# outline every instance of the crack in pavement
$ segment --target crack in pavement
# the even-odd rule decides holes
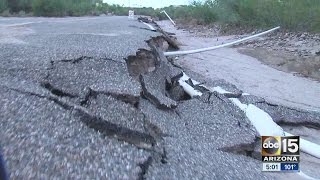
[[[291,126],[296,127],[303,126],[315,129],[320,130],[320,125],[319,123],[315,123],[307,121],[303,121],[303,120],[299,122],[288,122],[285,120],[279,120],[281,121],[277,121],[277,124],[280,126]]]
[[[260,161],[261,159],[261,149],[259,149],[261,145],[261,140],[259,137],[255,137],[257,138],[252,142],[250,143],[246,143],[238,144],[234,146],[230,146],[219,148],[218,150],[229,153],[233,153],[234,154],[247,156],[249,157]]]
[[[19,93],[38,97],[39,98],[46,99],[54,102],[63,108],[67,110],[71,110],[75,116],[78,116],[80,120],[88,126],[88,127],[100,132],[104,135],[118,139],[127,142],[136,146],[143,149],[150,150],[152,149],[152,147],[156,142],[154,138],[151,135],[132,130],[107,121],[101,118],[90,112],[85,108],[81,106],[77,105],[65,100],[53,95],[47,96],[31,92],[23,91],[18,89],[10,88],[5,86],[1,86],[8,89]]]
[[[160,109],[169,110],[167,109],[172,109],[177,107],[177,105],[173,100],[169,100],[169,98],[167,98],[163,95],[159,95],[161,96],[169,101],[170,102],[165,102],[155,95],[154,95],[155,93],[149,91],[151,90],[148,90],[152,88],[148,88],[145,82],[144,77],[142,74],[139,79],[140,79],[141,84],[143,92],[143,96],[147,99],[153,104]]]
[[[44,82],[40,83],[40,85],[41,86],[46,89],[50,91],[53,94],[60,97],[66,97],[75,98],[78,96],[65,92],[64,92],[61,90],[57,88],[53,87],[53,85],[48,82]]]
[[[319,129],[320,129],[320,114],[315,112],[310,112],[302,110],[291,108],[286,107],[279,105],[275,105],[265,102],[260,102],[258,103],[254,103],[256,106],[265,111],[272,117],[274,121],[280,125],[287,125],[308,126],[313,127]]]
[[[89,88],[91,87],[86,87],[84,91],[85,91],[83,100],[80,103],[81,106],[85,106],[88,105],[89,102],[91,97],[95,98],[100,94],[102,94],[113,97],[114,98],[125,103],[133,105],[135,107],[137,107],[139,103],[139,96],[135,96],[130,94],[125,94],[113,92],[103,91],[94,91],[96,90]]]
[[[167,89],[166,85],[169,79],[176,76],[182,72],[179,69],[172,67],[164,56],[162,51],[157,44],[157,42],[152,39],[148,41],[148,44],[152,50],[153,54],[155,54],[155,62],[157,62],[156,67],[154,71],[148,73],[140,74],[139,78],[142,89],[143,95],[152,103],[161,109],[173,109],[177,107],[177,102],[175,101],[167,95]]]
[[[53,67],[54,63],[62,62],[66,62],[66,63],[70,62],[74,64],[75,64],[87,59],[95,59],[95,57],[89,56],[80,56],[80,57],[68,59],[64,59],[55,61],[50,61],[50,62]],[[111,58],[103,57],[99,57],[99,59],[103,60],[112,61],[118,63],[122,63],[122,64],[125,62],[118,61]]]
[[[159,37],[154,37],[147,41],[148,44],[151,49],[151,51],[143,49],[139,49],[135,56],[130,56],[126,59],[127,67],[129,74],[133,77],[138,78],[142,89],[142,95],[159,108],[162,109],[174,109],[178,104],[171,98],[167,96],[166,85],[167,80],[176,75],[178,71],[169,66],[167,60],[163,55],[163,45],[165,40],[158,36]]]
[[[141,169],[141,171],[138,176],[138,180],[145,180],[146,178],[145,176],[148,171],[148,170],[151,165],[153,161],[153,160],[152,156],[150,156],[142,163],[138,164],[138,165]]]

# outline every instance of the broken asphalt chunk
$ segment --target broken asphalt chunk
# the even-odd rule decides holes
[[[126,64],[116,62],[104,59],[97,59],[84,57],[80,60],[76,60],[77,63],[72,63],[75,61],[60,61],[53,63],[52,68],[48,70],[50,75],[44,80],[46,87],[50,90],[58,93],[63,92],[62,95],[69,95],[86,98],[87,94],[86,89],[90,89],[96,92],[104,93],[109,94],[129,102],[137,100],[140,96],[141,89],[139,82],[130,77],[127,71]]]

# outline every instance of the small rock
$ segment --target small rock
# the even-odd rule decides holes
[[[286,33],[284,37],[287,38],[289,37],[289,33]]]
[[[297,52],[299,50],[295,49],[291,49],[290,52]]]
[[[299,39],[299,41],[294,43],[294,45],[299,47],[300,46],[302,45],[302,40]]]

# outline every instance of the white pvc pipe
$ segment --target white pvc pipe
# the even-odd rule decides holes
[[[178,81],[180,86],[182,86],[182,87],[186,93],[190,95],[192,97],[198,96],[202,96],[202,93],[200,91],[196,90],[191,86],[183,80],[179,79],[181,80]]]
[[[165,13],[165,14],[169,19],[174,26],[176,26],[176,24],[167,13],[164,9],[163,11],[160,12],[164,13]]]
[[[302,151],[315,157],[320,158],[320,146],[317,144],[311,142],[307,140],[300,138],[300,147]],[[288,136],[295,136],[287,132],[285,132],[285,135]]]
[[[142,23],[149,27],[150,30],[155,31],[157,30],[151,25],[147,23],[143,22]]]
[[[301,171],[296,173],[298,174],[305,179],[312,180],[319,180],[319,179],[314,178],[307,175],[300,170]]]
[[[179,51],[168,52],[164,52],[164,55],[167,56],[183,55],[190,54],[199,53],[201,52],[213,50],[225,47],[234,45],[235,44],[249,40],[257,37],[260,36],[267,34],[276,30],[280,28],[279,26],[274,28],[273,28],[264,32],[256,34],[252,36],[251,36],[238,40],[228,43],[216,46],[205,48],[193,50]]]

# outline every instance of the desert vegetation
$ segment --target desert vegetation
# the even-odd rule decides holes
[[[0,13],[3,17],[12,15],[17,16],[33,15],[36,16],[75,16],[108,14],[121,15],[127,15],[129,9],[135,10],[136,14],[152,16],[161,19],[166,19],[165,15],[160,12],[165,9],[174,19],[180,20],[183,22],[194,22],[198,24],[210,24],[217,23],[223,25],[260,28],[264,28],[279,25],[286,29],[293,31],[301,31],[320,32],[320,0],[213,0],[195,1],[188,5],[176,6],[171,6],[161,9],[145,8],[133,8],[116,5],[111,5],[106,3],[102,3],[102,0],[0,0]]]
[[[196,21],[196,23],[201,24],[219,23],[223,25],[230,25],[248,27],[262,28],[281,25],[283,28],[295,31],[303,31],[320,32],[320,0],[207,0],[205,1],[195,1],[189,5],[176,7],[172,6],[164,8],[175,19],[185,20],[185,22]],[[165,18],[163,15],[159,15],[160,19]]]
[[[52,17],[59,16],[57,17],[70,16],[76,16],[93,15],[108,14],[108,13],[116,15],[128,15],[128,10],[131,9],[135,10],[137,14],[156,16],[156,10],[152,8],[148,8],[144,7],[140,8],[131,8],[118,5],[103,3],[102,0],[0,0],[0,15],[5,16],[45,16]]]

